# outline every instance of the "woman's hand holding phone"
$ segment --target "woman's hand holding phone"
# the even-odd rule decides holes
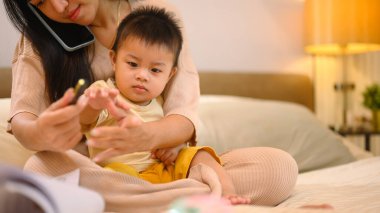
[[[35,121],[35,132],[40,148],[37,150],[61,151],[65,151],[74,148],[78,144],[82,137],[81,128],[79,121],[79,116],[80,112],[84,109],[87,104],[87,98],[79,98],[75,104],[71,104],[75,97],[74,90],[71,88],[65,92],[64,96],[55,102],[50,105]]]

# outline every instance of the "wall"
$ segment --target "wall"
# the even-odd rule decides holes
[[[291,72],[307,73],[307,58],[303,52],[302,43],[302,18],[303,2],[298,0],[241,0],[237,1],[221,0],[196,0],[192,1],[174,0],[167,0],[175,5],[181,12],[185,22],[194,60],[199,70],[231,70],[276,72],[280,71]],[[0,58],[0,66],[9,66],[14,47],[19,37],[7,19],[2,3],[0,9],[0,24],[2,31],[0,42],[1,49]]]
[[[298,0],[241,0],[237,1],[217,0],[197,0],[193,1],[173,0],[168,0],[177,6],[182,13],[187,30],[195,62],[200,70],[232,70],[276,72],[280,71],[285,72],[308,72],[306,63],[307,63],[302,44],[303,6],[303,2]]]
[[[11,65],[11,61],[14,49],[17,41],[19,37],[19,33],[14,28],[11,24],[7,17],[3,3],[2,1],[0,4],[0,25],[1,29],[0,38],[0,67],[9,66]]]

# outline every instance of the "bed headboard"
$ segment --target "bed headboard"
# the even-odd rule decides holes
[[[298,74],[261,73],[232,72],[199,71],[201,94],[219,94],[240,96],[257,98],[261,99],[278,100],[299,103],[314,111],[314,94],[312,82],[307,76]],[[11,68],[0,68],[0,98],[10,97],[11,85]]]
[[[299,74],[264,73],[240,72],[226,72],[204,71],[199,71],[200,79],[200,84],[201,94],[215,94],[232,95],[272,100],[278,100],[298,103],[305,106],[314,112],[314,91],[312,82],[308,76]]]

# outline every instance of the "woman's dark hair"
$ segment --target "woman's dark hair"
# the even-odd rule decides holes
[[[54,38],[32,12],[28,5],[28,0],[3,0],[7,14],[13,24],[17,29],[21,33],[29,40],[31,41],[34,50],[39,54],[45,74],[45,78],[46,92],[50,101],[53,102],[59,99],[69,87],[73,87],[80,78],[85,79],[91,83],[93,80],[89,55],[89,48],[84,48],[71,52],[65,51],[63,48]]]
[[[182,47],[183,40],[180,28],[177,23],[172,14],[167,12],[163,9],[154,7],[141,7],[131,12],[120,24],[118,30],[116,39],[114,45],[112,49],[116,52],[118,48],[125,40],[128,36],[135,37],[145,42],[149,45],[155,44],[162,45],[166,46],[174,55],[174,61],[173,66],[177,66],[178,62],[178,58]]]

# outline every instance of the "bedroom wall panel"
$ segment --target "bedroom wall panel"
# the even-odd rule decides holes
[[[302,32],[303,26],[303,2],[298,0],[241,0],[237,1],[219,0],[198,0],[192,1],[168,0],[176,5],[183,15],[186,26],[191,48],[194,58],[196,64],[200,70],[223,70],[227,71],[236,70],[242,71],[287,72],[309,73],[309,61],[304,53],[303,48]]]

